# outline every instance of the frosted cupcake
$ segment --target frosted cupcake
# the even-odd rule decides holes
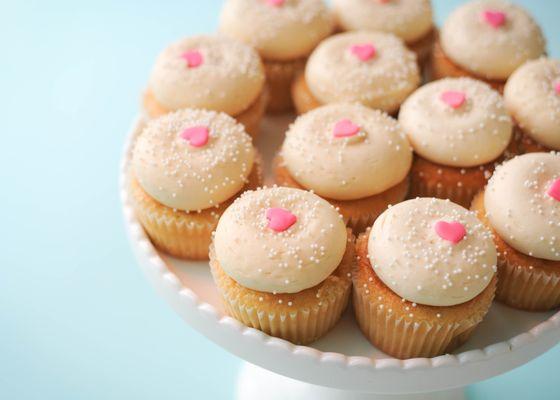
[[[435,30],[433,24],[432,8],[430,0],[383,0],[379,1],[365,0],[333,0],[333,9],[338,28],[343,31],[365,30],[391,33],[401,38],[416,55],[419,62],[423,63],[431,52],[435,36]]]
[[[541,58],[526,63],[513,73],[505,86],[504,95],[506,106],[515,121],[517,130],[520,134],[520,152],[532,152],[556,150],[560,150],[560,61],[546,58]]]
[[[474,195],[484,187],[494,168],[495,162],[501,161],[515,151],[515,147],[508,148],[512,135],[512,121],[507,113],[501,95],[486,84],[469,78],[449,78],[430,83],[422,87],[409,97],[402,107],[399,116],[399,123],[407,135],[416,155],[412,168],[410,197],[434,197],[448,199],[465,207],[469,207]]]
[[[290,126],[280,153],[275,162],[275,181],[280,185],[312,190],[335,206],[343,216],[348,225],[355,232],[361,232],[367,227],[391,204],[395,204],[405,199],[409,184],[408,174],[412,160],[412,150],[404,134],[395,120],[381,111],[373,110],[358,104],[338,103],[320,107],[301,116]]]
[[[296,79],[292,87],[292,94],[297,112],[304,113],[325,104],[339,102],[357,102],[371,108],[385,111],[390,114],[396,113],[404,99],[420,85],[420,76],[415,54],[406,47],[401,39],[391,34],[377,32],[355,31],[335,35],[323,41],[313,52],[309,58],[305,68],[305,72]]]
[[[298,344],[310,343],[327,333],[338,321],[348,302],[351,288],[351,271],[354,260],[353,239],[346,229],[340,216],[330,204],[312,193],[297,189],[275,187],[246,192],[229,207],[220,219],[210,251],[211,272],[228,314],[251,327]]]
[[[157,248],[174,256],[189,259],[207,259],[212,230],[217,226],[219,217],[240,192],[260,186],[262,179],[257,155],[250,138],[241,124],[225,114],[205,110],[185,109],[150,121],[137,139],[133,152],[130,186],[131,199],[138,219]]]
[[[475,214],[452,202],[430,198],[419,198],[400,203],[384,212],[375,222],[372,229],[359,237],[356,248],[358,262],[353,271],[353,304],[358,323],[362,331],[372,344],[389,355],[403,359],[419,357],[433,357],[450,352],[465,342],[483,319],[491,305],[496,287],[495,271],[496,267],[496,252],[490,231],[477,219]]]
[[[465,76],[484,80],[498,90],[502,91],[506,80],[520,65],[529,60],[537,58],[545,53],[545,41],[541,29],[528,12],[521,7],[505,1],[497,0],[478,0],[469,2],[456,9],[445,22],[439,38],[434,47],[432,59],[432,73],[434,79]]]
[[[560,307],[560,156],[556,153],[532,153],[516,157],[497,168],[485,191],[474,199],[472,207],[486,225],[492,229],[498,253],[498,280],[497,299],[513,307],[528,310],[547,310]]]
[[[288,111],[293,107],[290,92],[290,86],[296,75],[303,67],[306,59],[313,49],[321,40],[330,35],[334,27],[332,15],[322,0],[226,0],[220,18],[220,31],[226,35],[244,42],[254,47],[263,58],[270,95],[270,101],[268,105],[268,112],[283,112]]]
[[[143,99],[143,108],[148,117],[154,118],[183,108],[202,108],[226,113],[242,123],[252,136],[256,136],[267,102],[264,68],[257,53],[247,45],[224,37],[203,35],[183,39],[167,47],[158,57],[150,77]]]

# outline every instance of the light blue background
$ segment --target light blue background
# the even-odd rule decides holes
[[[239,361],[188,327],[153,292],[135,264],[125,238],[118,199],[117,174],[121,144],[138,107],[139,94],[145,83],[154,58],[162,47],[180,36],[215,30],[220,1],[99,1],[79,4],[75,1],[1,1],[0,11],[0,243],[0,399],[142,399],[231,398]],[[523,367],[497,378],[469,388],[470,399],[559,399],[558,378],[560,351],[558,346],[545,355]],[[544,26],[552,56],[560,55],[560,1],[525,1],[526,5]],[[436,1],[438,23],[460,1]]]

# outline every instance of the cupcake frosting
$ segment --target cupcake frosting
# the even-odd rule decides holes
[[[560,150],[560,61],[546,58],[541,58],[526,63],[513,73],[505,86],[504,95],[506,106],[524,132],[536,141],[552,149]]]
[[[487,186],[484,196],[484,205],[491,225],[504,241],[520,252],[533,257],[556,261],[560,261],[560,156],[556,153],[531,153],[516,157],[497,168]]]
[[[408,44],[417,41],[430,32],[433,26],[432,17],[432,9],[430,0],[390,0],[386,1],[366,0],[333,0],[333,6],[335,15],[338,25],[345,30],[364,30],[388,32],[394,34],[402,39]]]
[[[142,188],[153,198],[167,207],[187,211],[195,211],[217,206],[237,193],[245,184],[253,166],[255,154],[251,139],[242,126],[226,114],[205,110],[185,109],[164,116],[149,122],[136,141],[133,156],[133,165],[135,176]]]
[[[469,78],[448,78],[433,82],[423,86],[410,96],[401,107],[399,115],[399,122],[407,135],[416,153],[429,160],[444,165],[458,167],[470,167],[485,164],[499,157],[509,144],[512,133],[512,122],[506,110],[502,97],[485,83]]]
[[[379,110],[374,110],[358,104],[338,103],[323,106],[299,117],[288,130],[282,149],[282,157],[291,175],[303,186],[325,197],[340,200],[358,199],[380,193],[401,182],[407,175],[411,165],[412,153],[409,143],[395,120]]]
[[[445,22],[442,29],[440,38],[442,47],[447,56],[457,64],[470,71],[487,79],[506,80],[513,71],[526,61],[541,56],[545,51],[545,40],[540,28],[529,13],[519,6],[500,0],[479,0],[469,2],[456,9]]]
[[[235,115],[245,110],[257,99],[263,88],[265,80],[264,69],[257,53],[247,45],[222,36],[203,35],[183,39],[166,48],[157,59],[149,81],[149,89],[160,104],[168,110],[176,110],[184,108],[202,108],[224,112],[231,115]]]
[[[220,21],[220,31],[227,35],[247,43],[256,48],[263,58],[273,60],[291,60],[306,57],[319,42],[332,32],[334,24],[331,14],[322,0],[227,0],[222,10]]]
[[[344,101],[351,102],[359,102],[367,106],[389,112],[395,112],[402,102],[420,83],[419,71],[414,53],[407,49],[402,40],[391,34],[377,32],[357,31],[334,35],[324,41],[314,50],[309,59],[305,71],[305,79],[313,95],[322,103],[327,103]]]
[[[340,264],[347,245],[347,233],[344,222],[333,206],[313,193],[298,189],[274,187],[244,192],[222,215],[215,233],[214,242],[216,257],[225,273],[246,288],[273,293],[295,293],[314,286],[326,279]]]
[[[490,282],[496,270],[497,257],[491,233],[477,218],[475,214],[450,201],[431,198],[418,198],[400,203],[388,209],[376,220],[370,233],[368,244],[368,254],[372,267],[377,275],[391,290],[404,299],[421,304],[435,306],[449,306],[463,303],[472,299],[482,292]]]

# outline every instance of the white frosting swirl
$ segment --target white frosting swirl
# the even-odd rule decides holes
[[[291,126],[287,133],[282,149],[282,157],[291,175],[304,187],[312,190],[321,196],[339,200],[357,199],[378,194],[401,182],[408,174],[412,160],[412,151],[407,139],[395,120],[381,111],[371,109],[358,104],[337,103],[320,107],[299,117]],[[346,119],[359,127],[359,131],[354,137],[335,137],[333,133],[337,123]]]
[[[560,150],[560,93],[557,88],[560,83],[560,61],[546,58],[542,58],[526,63],[514,72],[507,82],[504,92],[504,97],[507,108],[521,127],[523,131],[536,141],[552,149]]]
[[[528,12],[519,6],[502,0],[478,0],[468,2],[456,9],[448,18],[443,25],[440,38],[442,47],[446,55],[460,66],[476,74],[488,79],[506,80],[514,70],[526,61],[541,56],[545,51],[545,41],[541,29]],[[495,27],[485,21],[483,14],[487,11],[505,13],[505,24]]]
[[[333,9],[339,26],[345,30],[361,30],[380,31],[394,34],[402,39],[408,44],[417,41],[430,32],[433,27],[432,16],[432,9],[430,0],[396,0],[384,1],[362,0],[333,0]]]
[[[347,231],[341,217],[329,203],[311,192],[291,188],[275,187],[244,192],[224,213],[220,219],[215,233],[214,242],[217,259],[225,273],[246,288],[273,293],[295,293],[314,286],[326,279],[340,264],[347,245]],[[280,207],[294,214],[298,220],[291,227],[280,233],[268,227],[267,210],[273,207]]]
[[[402,106],[399,115],[399,122],[407,135],[416,153],[433,162],[456,167],[470,167],[485,164],[499,157],[507,147],[511,139],[513,123],[506,111],[502,97],[487,84],[470,78],[447,78],[424,85],[410,96]],[[442,100],[442,94],[449,91],[464,93],[464,104],[455,108]]]
[[[277,6],[272,5],[263,0],[226,0],[220,18],[220,32],[249,44],[258,50],[263,58],[269,60],[291,60],[307,56],[318,43],[332,32],[334,25],[332,15],[322,0],[285,0]]]
[[[520,156],[508,161],[496,169],[487,186],[484,196],[484,203],[488,218],[492,226],[504,241],[517,250],[530,256],[549,260],[560,261],[560,202],[549,195],[548,191],[555,180],[560,178],[560,156],[555,153],[531,153]]]
[[[306,65],[305,78],[311,92],[321,103],[342,102],[359,102],[367,106],[389,112],[394,112],[411,92],[418,87],[420,80],[419,70],[414,53],[407,49],[402,40],[391,34],[377,32],[357,31],[334,35],[324,41],[313,51]],[[353,45],[374,45],[376,55],[367,61],[363,61],[350,52]]]
[[[142,188],[153,198],[168,207],[186,211],[195,211],[216,206],[235,195],[243,187],[252,169],[255,155],[250,136],[246,133],[242,125],[226,114],[206,110],[184,109],[150,121],[136,141],[133,154],[133,166],[135,175]],[[208,127],[209,134],[208,141],[205,145],[198,147],[193,146],[180,135],[186,130],[198,126]]]
[[[409,301],[432,306],[449,306],[463,303],[472,299],[482,292],[490,282],[495,272],[497,257],[491,233],[477,218],[475,214],[450,201],[431,198],[418,198],[400,203],[386,210],[375,222],[369,236],[368,254],[376,275],[396,294]],[[461,223],[467,232],[461,241],[455,244],[440,237],[433,226],[440,221]]]
[[[203,108],[224,112],[230,115],[236,115],[248,108],[255,101],[263,89],[265,80],[264,69],[257,53],[247,45],[222,36],[210,36],[206,35],[186,38],[172,44],[163,51],[157,59],[149,81],[149,87],[158,103],[167,109],[172,111],[184,108]],[[202,62],[198,67],[189,68],[183,56],[187,51],[198,51],[202,57]]]

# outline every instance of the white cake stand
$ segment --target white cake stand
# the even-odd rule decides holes
[[[236,394],[238,399],[306,399],[399,399],[403,398],[432,399],[464,399],[463,387],[514,369],[543,353],[560,341],[560,312],[530,313],[495,304],[470,341],[454,353],[438,357],[401,360],[389,357],[372,346],[360,332],[353,318],[351,307],[347,310],[339,324],[323,338],[309,346],[298,346],[247,327],[225,314],[212,280],[207,262],[189,262],[177,260],[156,251],[138,222],[129,203],[127,191],[128,166],[131,144],[144,123],[140,117],[134,124],[125,146],[120,175],[121,197],[126,229],[137,261],[148,279],[157,291],[188,324],[228,351],[247,361],[239,376]],[[283,134],[291,118],[287,117],[266,118],[257,145],[267,162],[271,159],[282,140]]]

